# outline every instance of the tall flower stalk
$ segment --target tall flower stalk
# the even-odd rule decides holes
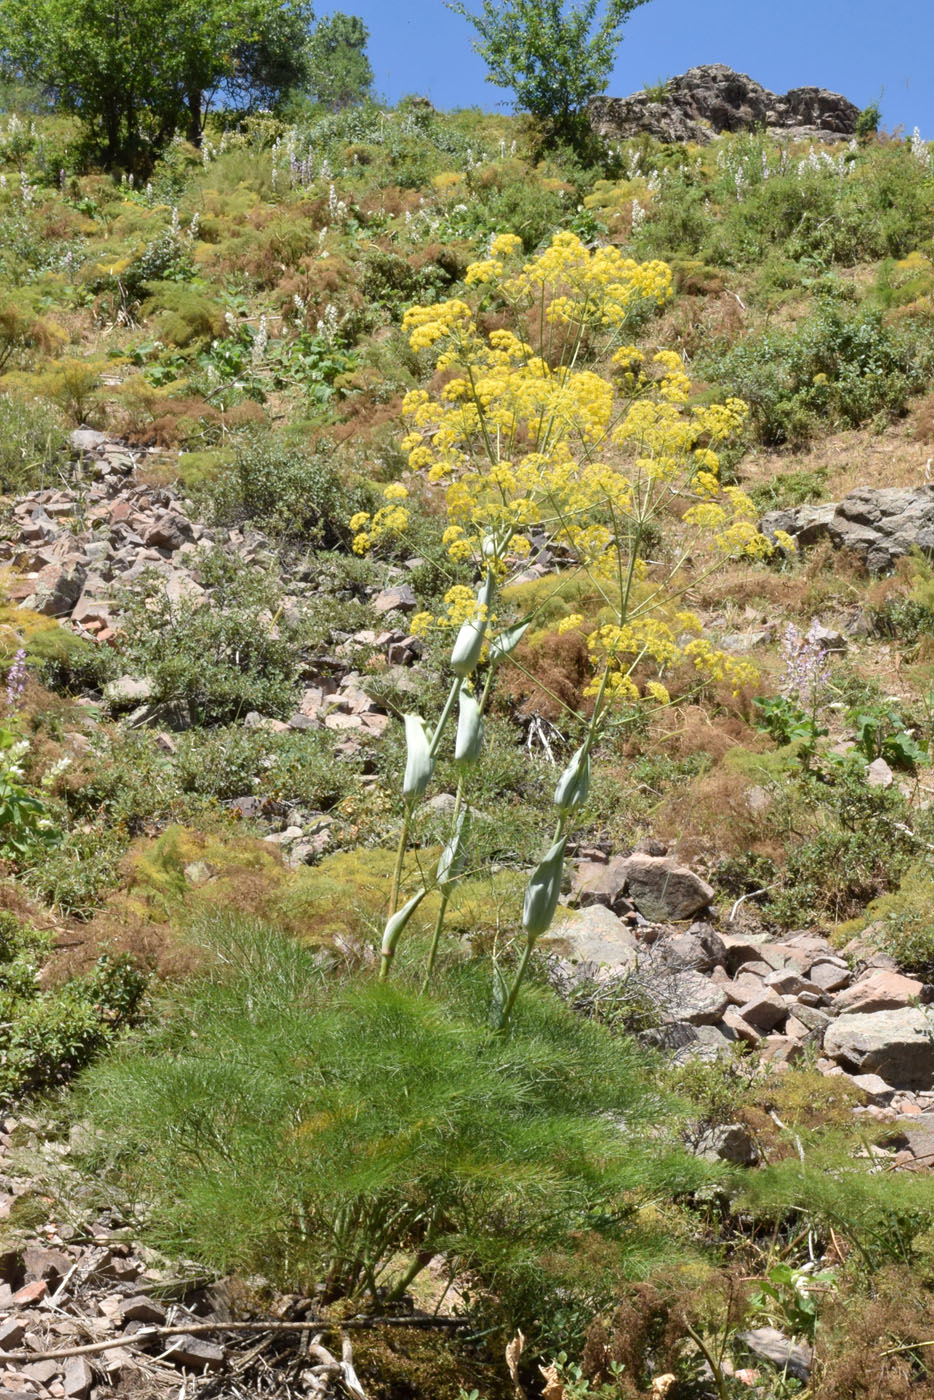
[[[465,281],[501,325],[485,335],[473,307],[461,299],[408,310],[404,321],[412,347],[446,377],[440,391],[412,390],[402,406],[410,429],[403,443],[410,466],[442,500],[449,519],[443,539],[452,561],[474,562],[479,588],[451,587],[439,615],[417,614],[412,631],[445,629],[455,633],[450,662],[453,679],[446,705],[430,737],[420,718],[406,717],[408,756],[403,787],[404,814],[390,901],[391,948],[380,969],[385,978],[400,930],[399,889],[414,808],[427,786],[446,726],[458,710],[457,756],[460,771],[451,832],[435,882],[441,898],[428,957],[426,983],[435,964],[447,907],[465,855],[468,769],[483,759],[479,727],[496,664],[512,655],[529,620],[503,628],[504,588],[544,539],[571,561],[556,583],[576,576],[586,583],[587,611],[565,615],[557,630],[581,633],[591,667],[584,712],[575,717],[585,736],[556,786],[554,835],[527,888],[523,916],[525,942],[511,984],[499,978],[498,1024],[507,1026],[536,944],[549,927],[558,903],[567,839],[586,802],[592,754],[618,705],[668,705],[667,677],[674,671],[739,688],[756,677],[752,666],[716,648],[684,599],[698,579],[734,557],[767,558],[774,547],[755,527],[756,508],[740,489],[720,484],[718,448],[742,425],[746,410],[741,401],[691,406],[690,382],[678,354],[664,350],[648,356],[626,337],[671,296],[671,271],[661,262],[636,263],[614,247],[587,249],[574,234],[560,232],[542,252],[524,261],[515,235],[494,238],[488,258],[468,268]],[[355,549],[365,553],[385,536],[406,529],[408,486],[396,482],[386,489],[386,506],[354,517]]]

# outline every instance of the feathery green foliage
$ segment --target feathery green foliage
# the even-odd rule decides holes
[[[223,1269],[259,1269],[281,1283],[326,1280],[327,1297],[369,1295],[372,1306],[398,1296],[435,1253],[444,1252],[449,1269],[496,1289],[506,1319],[528,1328],[542,1312],[510,1316],[513,1303],[543,1308],[600,1307],[629,1268],[641,1269],[652,1242],[639,1228],[638,1205],[701,1181],[707,1170],[672,1147],[662,1128],[669,1111],[651,1090],[634,1047],[570,1013],[551,993],[528,991],[521,1022],[510,1036],[492,1036],[485,1027],[488,969],[482,962],[447,975],[431,999],[404,986],[322,976],[310,951],[288,937],[232,913],[199,930],[214,956],[210,970],[181,991],[161,1019],[85,1079],[87,1106],[137,1193],[153,1202],[153,1238]],[[602,1260],[596,1270],[583,1264],[588,1251]]]

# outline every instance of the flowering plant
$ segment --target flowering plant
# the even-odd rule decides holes
[[[677,668],[705,681],[726,682],[735,692],[756,678],[752,666],[716,647],[682,599],[699,575],[737,557],[766,559],[776,547],[756,529],[754,505],[738,487],[720,484],[718,448],[743,424],[746,408],[741,401],[695,406],[681,358],[670,350],[648,355],[629,341],[634,323],[671,298],[671,271],[661,262],[636,263],[614,247],[587,248],[575,234],[562,231],[545,250],[523,262],[520,239],[507,233],[492,240],[487,258],[468,267],[465,282],[481,294],[481,308],[503,323],[486,333],[476,310],[461,299],[409,309],[404,321],[412,347],[433,363],[437,388],[412,390],[402,408],[410,429],[403,443],[413,475],[442,497],[449,523],[443,538],[451,559],[472,562],[483,582],[478,594],[461,585],[448,591],[441,615],[417,614],[412,629],[459,628],[451,661],[455,676],[446,707],[430,739],[416,726],[426,785],[444,726],[462,694],[475,694],[481,716],[496,664],[512,653],[529,618],[504,634],[497,606],[503,586],[544,539],[561,552],[601,599],[598,617],[568,614],[559,629],[581,631],[591,663],[585,738],[557,786],[555,835],[527,890],[524,917],[526,944],[513,985],[502,993],[499,1018],[507,1022],[533,946],[550,923],[556,906],[570,821],[587,797],[590,754],[618,699],[661,706],[670,702],[665,677]],[[408,486],[393,482],[380,509],[353,517],[354,549],[362,553],[409,523]],[[390,912],[393,929],[389,959],[402,929],[395,908],[412,803],[408,798]],[[463,810],[465,770],[458,788],[455,823]]]

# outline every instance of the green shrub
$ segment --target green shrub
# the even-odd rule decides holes
[[[553,1344],[555,1319],[572,1335],[618,1290],[619,1280],[654,1248],[639,1227],[638,1203],[701,1179],[704,1168],[682,1158],[658,1135],[649,1143],[643,1124],[661,1128],[667,1109],[645,1086],[644,1072],[631,1045],[567,1011],[548,991],[529,991],[520,1023],[509,1037],[492,1036],[486,1028],[487,967],[463,966],[433,999],[366,980],[342,981],[319,971],[310,951],[269,928],[226,914],[199,932],[218,956],[210,972],[180,991],[164,1017],[85,1078],[84,1102],[137,1195],[152,1201],[152,1239],[224,1270],[258,1268],[278,1283],[304,1287],[321,1282],[325,1299],[365,1296],[377,1308],[398,1297],[434,1254],[443,1253],[450,1273],[473,1278],[473,1292],[495,1287],[499,1323],[522,1328]]]
[[[14,1094],[53,1087],[81,1069],[124,1026],[136,1018],[146,984],[145,977],[125,958],[102,957],[92,973],[41,991],[39,976],[53,948],[53,934],[24,925],[8,910],[0,912],[0,1098],[7,1101]]]
[[[749,488],[749,494],[761,513],[776,509],[796,507],[805,504],[822,500],[826,494],[825,485],[828,473],[827,468],[819,467],[812,470],[797,470],[781,473],[765,481],[759,482]]]
[[[880,314],[869,310],[850,317],[826,302],[810,319],[793,332],[767,332],[734,345],[701,366],[701,371],[724,391],[738,395],[750,405],[757,437],[767,445],[806,442],[818,422],[839,427],[858,426],[877,416],[894,419],[905,411],[909,394],[924,386],[934,363],[934,343],[926,332],[895,331],[883,324]]]
[[[255,710],[276,717],[287,717],[294,709],[296,682],[301,663],[302,623],[283,610],[277,570],[261,569],[219,549],[201,556],[200,577],[211,595],[208,604],[185,595],[173,600],[161,576],[149,575],[126,599],[124,655],[136,674],[146,674],[152,681],[154,702],[179,704],[190,722],[205,724],[227,723]]]
[[[0,395],[0,491],[7,493],[22,493],[55,484],[58,475],[66,470],[68,445],[61,414],[50,404],[40,399],[29,401],[7,395]]]
[[[237,439],[231,466],[208,487],[213,518],[224,524],[247,522],[279,539],[300,539],[329,548],[349,542],[348,520],[357,509],[365,508],[370,499],[362,485],[348,485],[335,459],[323,446],[312,450],[270,433],[252,432]]]
[[[88,826],[69,831],[60,842],[33,856],[31,864],[24,866],[23,877],[26,884],[47,904],[54,907],[64,915],[82,919],[89,919],[97,909],[104,894],[118,883],[120,864],[128,845],[126,833],[100,825]]]
[[[141,308],[142,315],[153,320],[160,339],[182,349],[191,345],[203,345],[224,333],[224,307],[204,289],[176,281],[151,281],[146,284],[147,297]]]
[[[223,800],[250,794],[276,801],[284,801],[312,809],[329,810],[351,790],[361,766],[358,761],[334,755],[335,736],[329,731],[309,730],[283,733],[249,730],[239,725],[207,731],[192,730],[180,737],[176,765],[179,784],[184,792]]]

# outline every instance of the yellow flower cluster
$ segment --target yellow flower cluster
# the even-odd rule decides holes
[[[625,699],[638,699],[639,689],[633,673],[647,661],[662,673],[681,663],[688,662],[700,676],[709,681],[729,683],[734,693],[755,680],[757,673],[754,667],[713,646],[708,639],[697,635],[703,626],[696,615],[687,611],[677,611],[672,618],[654,615],[619,626],[606,623],[587,636],[588,649],[596,665],[607,667],[606,688],[610,693]],[[667,689],[656,680],[649,680],[644,687],[645,693],[663,704],[671,703]],[[600,688],[600,680],[594,679],[584,693],[595,696]],[[564,619],[564,630],[583,621],[582,617]]]
[[[548,247],[527,262],[524,267],[513,276],[500,283],[498,289],[505,300],[518,304],[546,299],[548,320],[555,325],[571,326],[622,327],[640,303],[651,302],[661,306],[673,296],[671,269],[660,261],[640,263],[624,256],[618,246],[608,245],[591,250],[571,231],[557,233]],[[500,282],[505,266],[499,259],[518,249],[505,243],[506,235],[494,240],[489,260],[471,265],[467,271],[467,284],[488,284]]]
[[[691,404],[691,381],[676,351],[647,352],[620,340],[634,306],[663,306],[671,295],[671,270],[656,261],[638,265],[615,247],[589,249],[572,233],[559,233],[545,250],[522,262],[519,237],[503,234],[492,240],[488,256],[468,269],[467,282],[488,290],[512,314],[513,324],[484,334],[463,299],[408,310],[403,323],[413,349],[432,352],[439,388],[410,390],[401,409],[408,429],[402,443],[410,468],[438,488],[447,509],[444,545],[453,561],[490,569],[500,579],[545,538],[588,573],[607,598],[622,598],[613,623],[602,622],[586,639],[595,673],[602,671],[604,692],[621,696],[645,694],[661,705],[669,702],[661,680],[643,681],[645,670],[661,673],[686,662],[708,679],[728,681],[736,690],[750,678],[751,668],[709,645],[692,613],[671,613],[669,586],[679,561],[650,593],[654,604],[634,606],[632,584],[648,576],[640,545],[666,521],[676,498],[679,558],[766,558],[775,547],[757,531],[755,506],[739,488],[721,485],[718,448],[742,427],[748,409],[738,398],[707,405]],[[419,614],[412,629],[460,626],[476,603],[472,589],[448,593],[440,618]],[[383,510],[359,523],[355,548],[365,549],[396,523],[399,501],[390,498]],[[561,626],[589,630],[577,614]]]
[[[408,497],[408,489],[400,483],[392,483],[384,489],[383,495],[388,504],[374,513],[358,512],[351,517],[349,525],[354,537],[352,546],[355,553],[362,555],[371,551],[385,535],[403,533],[408,526],[409,510],[398,503]]]
[[[448,629],[458,629],[466,622],[480,623],[484,621],[493,622],[493,616],[484,604],[479,603],[474,589],[461,585],[455,585],[444,594],[444,610],[436,616],[430,612],[426,611],[415,614],[411,619],[410,628],[413,635],[420,636],[426,635],[435,628]],[[485,644],[483,656],[487,649]]]

